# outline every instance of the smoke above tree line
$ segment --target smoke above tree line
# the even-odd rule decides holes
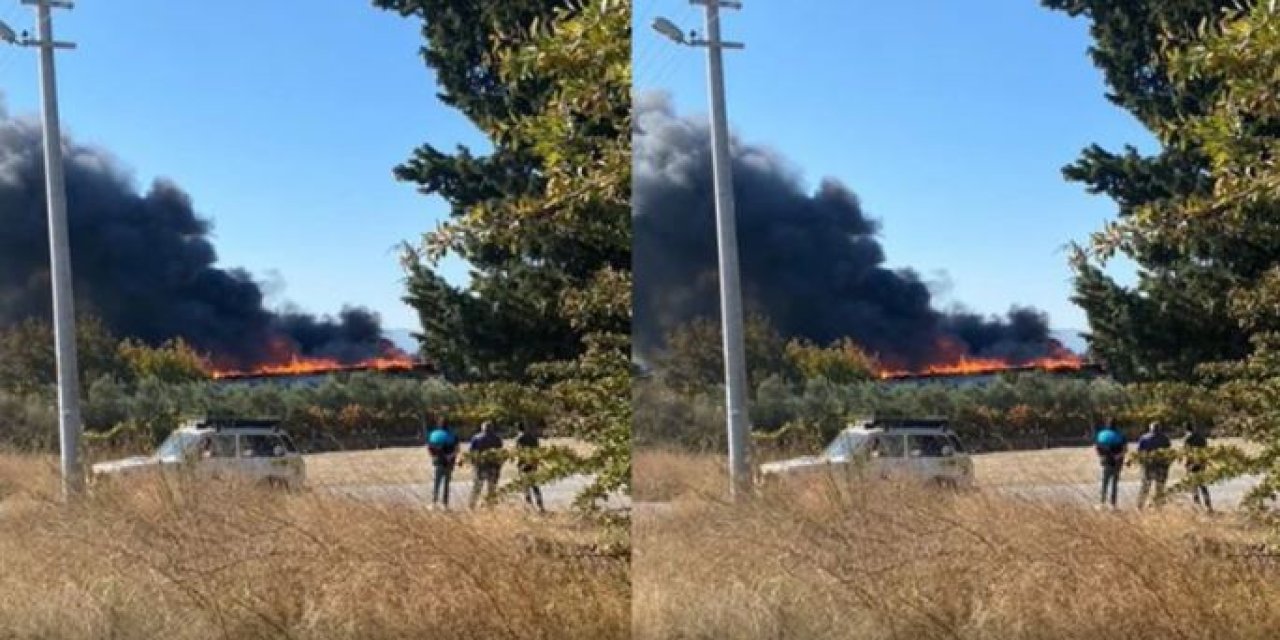
[[[67,210],[77,311],[98,316],[113,333],[154,343],[180,337],[210,356],[215,366],[243,368],[285,361],[294,356],[331,358],[346,363],[391,353],[395,348],[383,339],[379,316],[366,308],[346,307],[335,317],[319,317],[294,309],[278,311],[265,308],[263,288],[246,270],[220,267],[210,236],[211,224],[195,212],[190,196],[170,180],[158,179],[144,192],[137,189],[128,171],[109,152],[64,138]],[[30,318],[49,319],[51,312],[48,240],[41,128],[37,119],[13,116],[0,110],[0,329]]]
[[[964,311],[936,309],[927,283],[912,269],[888,269],[876,222],[866,215],[853,191],[834,179],[824,179],[811,194],[779,153],[735,139],[730,143],[744,304],[767,317],[781,334],[825,344],[847,336],[890,366],[913,368],[954,361],[963,356],[1005,359],[1014,365],[1062,353],[1062,345],[1050,337],[1047,315],[1032,308],[1016,307],[1000,318]],[[666,334],[697,317],[719,318],[714,210],[709,132],[705,119],[679,116],[665,93],[646,93],[636,97],[633,134],[634,326],[637,353],[643,357],[661,348]]]

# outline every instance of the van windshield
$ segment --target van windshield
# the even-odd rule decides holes
[[[161,444],[156,453],[157,457],[163,460],[168,460],[179,459],[202,437],[198,434],[189,432],[175,431]]]
[[[843,432],[828,445],[824,453],[824,457],[832,459],[839,458],[846,458],[852,456],[867,440],[867,435],[851,432]]]

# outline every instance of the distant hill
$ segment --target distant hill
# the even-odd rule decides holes
[[[1050,336],[1062,343],[1064,347],[1079,355],[1084,356],[1088,349],[1087,342],[1084,337],[1084,332],[1072,329],[1060,329],[1050,331]]]
[[[419,343],[412,335],[413,331],[408,329],[386,329],[383,333],[384,338],[391,341],[394,345],[408,353],[415,354],[419,351]]]

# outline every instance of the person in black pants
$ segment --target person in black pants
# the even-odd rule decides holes
[[[432,507],[436,508],[439,504],[448,509],[451,479],[456,464],[458,447],[458,438],[442,416],[434,428],[427,434],[427,446],[434,470],[432,497]]]
[[[1151,423],[1147,432],[1139,440],[1137,448],[1140,455],[1143,475],[1137,505],[1139,509],[1144,509],[1148,504],[1147,497],[1154,486],[1154,502],[1150,503],[1158,507],[1163,501],[1171,461],[1166,453],[1171,449],[1172,444],[1159,423]]]
[[[1101,469],[1101,491],[1100,504],[1105,505],[1108,501],[1108,493],[1111,508],[1115,509],[1117,505],[1118,486],[1127,451],[1127,442],[1122,433],[1113,426],[1112,421],[1108,418],[1097,432],[1095,449],[1098,456]]]
[[[1205,467],[1203,458],[1204,452],[1208,445],[1208,439],[1204,429],[1198,426],[1193,426],[1189,431],[1184,441],[1184,448],[1187,455],[1186,466],[1188,473],[1195,474],[1204,471]],[[1193,489],[1193,501],[1197,505],[1203,504],[1207,511],[1213,512],[1209,491],[1206,485],[1198,484]]]
[[[503,461],[501,455],[503,444],[501,437],[496,434],[493,424],[485,421],[480,430],[470,441],[469,450],[475,472],[473,490],[470,499],[470,507],[475,508],[483,491],[487,504],[495,499]]]
[[[536,458],[536,451],[540,445],[539,437],[533,429],[525,427],[522,423],[518,429],[518,435],[515,441],[515,445],[518,451],[518,470],[521,474],[521,478],[526,480],[537,470],[538,462]],[[530,481],[525,485],[524,494],[526,503],[532,506],[536,504],[538,512],[545,513],[542,493],[539,486]]]

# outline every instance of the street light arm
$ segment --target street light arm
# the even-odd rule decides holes
[[[741,2],[730,0],[690,0],[690,4],[703,6],[707,6],[714,3],[716,7],[740,10],[743,6]]]
[[[43,5],[53,8],[67,9],[68,10],[74,9],[74,2],[63,0],[20,0],[23,5],[39,6]]]
[[[703,39],[697,39],[689,42],[689,46],[706,47],[712,47],[722,49],[731,49],[740,50],[745,48],[745,44],[738,42],[714,42]]]

